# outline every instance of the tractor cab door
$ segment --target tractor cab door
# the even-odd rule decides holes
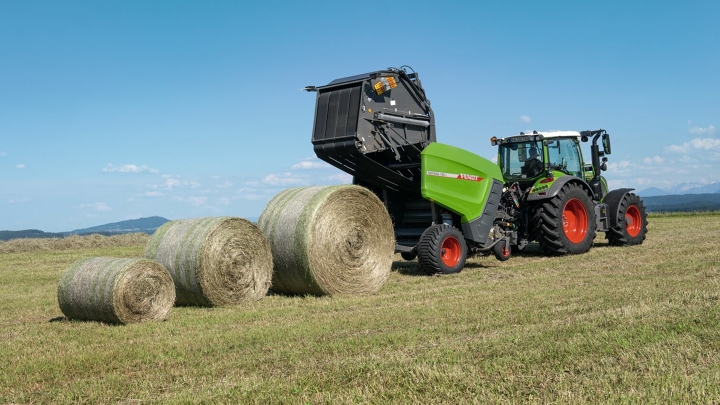
[[[584,174],[579,142],[578,138],[556,138],[554,139],[546,139],[547,145],[549,165],[550,169],[558,171],[584,179]]]

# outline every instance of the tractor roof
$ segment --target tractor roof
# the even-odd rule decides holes
[[[530,141],[534,139],[537,140],[544,138],[575,137],[581,137],[581,133],[577,131],[534,131],[526,133],[522,132],[520,134],[502,138],[493,137],[490,142],[495,145],[506,143],[523,142]]]

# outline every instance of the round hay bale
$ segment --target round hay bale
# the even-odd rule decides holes
[[[271,287],[273,291],[290,294],[337,295],[371,294],[378,292],[389,276],[393,259],[395,244],[393,225],[385,207],[378,197],[366,188],[352,185],[318,186],[289,189],[281,192],[270,201],[259,218],[258,225],[269,239],[275,263]]]
[[[61,277],[58,287],[58,302],[61,310],[66,317],[72,319],[98,321],[123,324],[137,322],[165,320],[175,301],[175,291],[172,279],[167,271],[159,262],[143,259],[98,257],[79,260],[69,266]]]
[[[259,299],[266,295],[270,285],[273,263],[269,243],[258,227],[245,219],[233,217],[211,217],[176,220],[165,223],[155,232],[145,248],[145,257],[159,261],[167,268],[175,283],[177,305],[218,306],[234,305]]]

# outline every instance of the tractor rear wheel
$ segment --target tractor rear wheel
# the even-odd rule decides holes
[[[435,273],[447,274],[458,273],[463,269],[467,256],[467,246],[464,238],[462,234],[459,230],[448,225],[434,225],[425,230],[418,245],[418,260],[421,270],[428,274],[437,274]]]
[[[596,234],[595,214],[592,201],[587,191],[578,184],[566,183],[556,196],[538,205],[533,216],[534,237],[539,241],[541,249],[548,255],[576,254],[587,252],[591,247]]]
[[[642,244],[646,237],[647,227],[647,214],[643,203],[639,196],[632,193],[627,193],[622,199],[618,207],[618,226],[612,228],[606,232],[606,237],[610,245],[618,246]]]

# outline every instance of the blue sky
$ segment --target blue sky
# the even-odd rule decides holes
[[[438,140],[492,159],[496,153],[488,138],[532,130],[579,130],[603,128],[612,134],[613,150],[606,175],[611,187],[670,188],[682,182],[720,182],[720,23],[720,1],[607,1],[399,2],[83,1],[35,1],[2,0],[0,6],[0,229],[65,231],[156,214],[170,219],[223,215],[258,217],[270,197],[290,186],[346,183],[350,177],[317,161],[310,143],[315,95],[298,90],[307,85],[323,85],[336,78],[409,64],[419,73],[435,112]]]

